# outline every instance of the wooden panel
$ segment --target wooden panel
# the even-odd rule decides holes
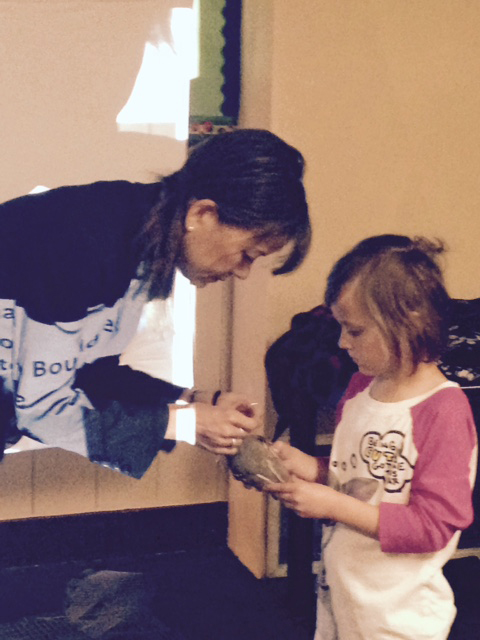
[[[138,480],[99,466],[77,455],[58,449],[48,449],[7,455],[0,467],[0,521],[33,517],[64,515],[70,514],[208,503],[227,501],[225,458],[181,442],[171,454],[161,453],[142,479]]]
[[[171,454],[159,454],[158,458],[157,493],[159,505],[166,506],[183,505],[221,501],[226,500],[226,485],[224,460],[223,456],[217,456],[197,447],[193,447],[185,443],[179,443]]]
[[[277,577],[285,577],[287,574],[287,567],[286,563],[280,563],[280,549],[281,527],[281,509],[280,502],[270,497],[267,501],[267,513],[266,536],[267,540],[266,545],[266,576],[270,578]]]
[[[217,283],[197,290],[196,301],[196,328],[194,358],[194,378],[196,387],[204,389],[227,389],[230,385],[230,351],[229,344],[231,329],[231,291],[232,283],[228,281],[223,283]]]
[[[136,480],[107,469],[99,468],[98,477],[97,510],[104,511],[123,509],[133,509],[215,502],[226,500],[226,487],[224,459],[199,448],[180,442],[171,453],[160,452],[153,464],[142,479]]]
[[[33,514],[32,493],[32,484],[33,452],[21,452],[23,453],[7,454],[0,465],[0,520],[18,519],[29,517]]]
[[[255,265],[248,280],[234,283],[233,314],[233,337],[232,388],[245,393],[254,401],[258,402],[259,416],[265,416],[266,396],[266,377],[264,361],[268,337],[267,329],[268,313],[268,285],[269,272],[259,265]],[[230,548],[247,568],[257,577],[264,577],[266,570],[266,497],[257,491],[245,489],[242,484],[231,478],[229,486],[229,528],[228,543]]]
[[[96,507],[98,511],[105,511],[144,508],[159,506],[156,494],[156,462],[155,462],[141,479],[135,479],[112,470],[96,465],[97,469],[97,492]]]
[[[56,448],[33,451],[33,516],[47,516],[91,512],[96,510],[95,498],[96,494],[95,486],[96,480],[95,466],[84,457]]]
[[[231,477],[229,485],[229,499],[228,546],[248,569],[258,578],[263,578],[266,574],[266,495],[253,489],[246,489],[243,484]]]

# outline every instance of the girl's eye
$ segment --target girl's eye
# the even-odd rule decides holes
[[[252,264],[254,260],[254,258],[247,253],[245,252],[243,252],[243,261],[247,263],[248,264]]]
[[[348,335],[349,335],[352,337],[358,337],[363,333],[363,329],[351,329],[347,331]]]

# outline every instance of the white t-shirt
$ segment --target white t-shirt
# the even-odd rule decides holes
[[[385,403],[374,400],[369,391],[371,379],[357,373],[352,379],[340,408],[340,420],[334,435],[329,468],[329,485],[342,492],[380,507],[379,541],[340,523],[324,526],[322,538],[322,566],[319,580],[316,640],[445,640],[456,613],[452,591],[442,572],[442,567],[455,551],[461,531],[471,523],[473,516],[471,495],[476,471],[476,430],[468,399],[454,382],[445,382],[427,394],[400,402]]]

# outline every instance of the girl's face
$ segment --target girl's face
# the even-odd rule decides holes
[[[178,265],[183,274],[197,287],[203,287],[210,283],[225,280],[232,276],[242,279],[248,278],[253,262],[259,257],[268,255],[282,248],[286,243],[284,239],[259,237],[258,231],[247,230],[224,224],[219,221],[215,202],[208,200],[200,200],[193,203],[188,210],[185,223],[186,230],[183,241],[182,250]]]
[[[371,317],[361,302],[357,284],[355,280],[344,286],[336,302],[331,307],[334,316],[341,326],[341,333],[339,343],[340,348],[345,349],[356,364],[361,372],[366,375],[384,379],[393,377],[398,371],[398,366],[396,360],[390,350],[386,341],[377,324]]]

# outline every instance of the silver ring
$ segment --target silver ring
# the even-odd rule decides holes
[[[235,438],[232,437],[231,440],[231,445],[230,445],[233,449],[236,445],[235,446],[236,441]]]

